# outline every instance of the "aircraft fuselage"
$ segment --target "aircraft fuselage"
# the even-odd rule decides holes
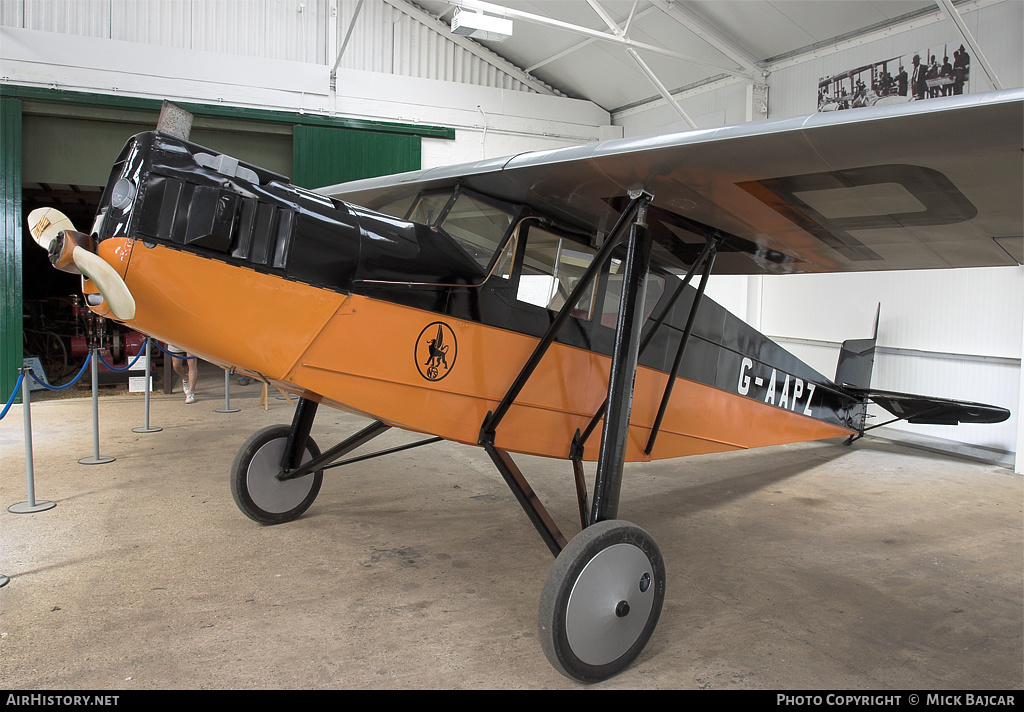
[[[253,375],[294,394],[405,428],[476,445],[481,424],[508,389],[594,253],[599,238],[553,222],[524,208],[456,189],[423,196],[402,219],[364,209],[293,186],[285,178],[156,132],[133,137],[115,164],[94,225],[98,253],[120,272],[138,305],[130,326],[217,364]],[[644,451],[696,291],[688,286],[639,358],[626,460],[635,461],[850,435],[862,426],[863,403],[707,298],[701,301],[656,447],[649,457]],[[594,286],[574,305],[571,318],[497,431],[496,445],[507,451],[566,458],[575,432],[587,427],[606,395],[624,255],[614,254]],[[679,267],[655,255],[645,289],[647,326],[666,306],[679,283]],[[109,315],[100,295],[85,279],[86,302],[101,315]],[[584,459],[596,459],[597,443],[587,443]]]

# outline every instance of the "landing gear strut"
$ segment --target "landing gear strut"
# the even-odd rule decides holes
[[[643,322],[645,288],[652,244],[645,222],[650,195],[636,193],[618,222],[496,409],[484,421],[479,439],[556,559],[541,595],[538,629],[542,647],[550,663],[564,675],[582,682],[596,682],[612,677],[633,662],[648,642],[660,616],[665,593],[665,572],[661,554],[652,537],[635,525],[617,519],[619,499]],[[587,494],[582,475],[583,437],[578,431],[569,452],[576,476],[582,531],[568,543],[507,453],[495,446],[495,432],[501,421],[543,357],[578,300],[619,245],[627,231],[625,269],[610,370],[607,400],[587,431],[587,436],[602,417],[604,422],[591,506],[587,506]]]
[[[237,505],[248,517],[262,524],[278,524],[294,520],[303,514],[314,501],[320,490],[324,470],[437,442],[443,438],[435,437],[344,460],[340,458],[390,429],[386,423],[375,421],[344,441],[322,453],[310,434],[318,406],[317,402],[302,398],[298,402],[291,426],[273,425],[257,432],[242,446],[233,463],[230,475],[231,491]]]

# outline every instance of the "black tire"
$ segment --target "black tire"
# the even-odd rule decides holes
[[[599,682],[619,673],[636,659],[651,637],[661,612],[665,591],[665,572],[663,559],[655,542],[644,530],[628,522],[610,520],[593,524],[574,537],[557,557],[545,584],[540,601],[538,628],[542,649],[551,664],[567,677],[586,683]]]
[[[293,480],[281,481],[276,479],[290,429],[287,425],[275,425],[262,429],[251,436],[240,449],[231,468],[230,481],[232,495],[239,509],[250,518],[262,524],[278,524],[294,520],[303,514],[317,497],[322,483],[322,470]],[[320,455],[320,450],[312,438],[308,438],[303,463]]]

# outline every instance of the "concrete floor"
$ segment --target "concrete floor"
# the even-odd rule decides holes
[[[481,449],[443,443],[330,471],[315,505],[298,521],[275,527],[260,527],[237,511],[226,475],[240,443],[263,425],[290,422],[292,405],[274,397],[264,410],[257,386],[232,386],[233,414],[223,414],[223,379],[218,370],[200,383],[198,403],[186,406],[181,395],[153,396],[150,421],[161,433],[132,433],[144,420],[142,395],[104,395],[100,400],[100,451],[115,462],[82,466],[77,459],[93,455],[90,399],[36,401],[32,407],[35,498],[57,503],[45,513],[13,514],[6,508],[27,499],[22,409],[16,405],[0,424],[0,570],[11,582],[0,590],[0,686],[7,689],[76,690],[314,688],[572,689],[582,687],[558,674],[543,657],[536,634],[537,600],[553,559]],[[867,438],[849,448],[830,441],[628,467],[619,515],[646,528],[660,544],[668,570],[666,601],[659,626],[636,664],[598,689],[1020,690],[1024,684],[1024,479],[1001,467],[931,454]],[[518,462],[562,529],[570,536],[579,529],[569,463],[522,457]],[[322,408],[313,433],[322,447],[329,447],[366,421]],[[383,446],[415,438],[393,430],[377,441]]]

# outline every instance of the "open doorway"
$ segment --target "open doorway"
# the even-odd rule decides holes
[[[80,276],[52,269],[46,252],[36,244],[29,233],[25,217],[36,208],[55,208],[65,214],[80,231],[87,232],[91,227],[103,190],[101,186],[38,182],[25,182],[22,187],[22,240],[23,328],[24,358],[29,359],[39,379],[55,386],[63,385],[73,380],[84,365],[94,340],[100,350],[99,384],[127,386],[130,372],[116,370],[125,366],[130,358],[134,357],[143,343],[143,336],[109,320],[101,319],[85,308],[82,302]],[[90,386],[90,379],[84,378],[61,396],[76,396]],[[45,392],[42,397],[58,397],[57,393]]]

